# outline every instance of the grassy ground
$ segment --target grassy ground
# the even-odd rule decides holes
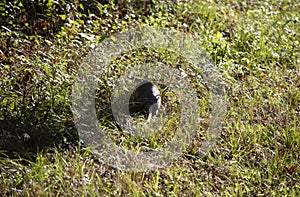
[[[90,17],[89,21],[71,20],[52,37],[40,35],[25,36],[18,31],[9,31],[2,27],[1,31],[0,98],[1,144],[0,174],[0,193],[5,196],[167,196],[300,196],[300,90],[300,2],[289,1],[229,1],[161,2],[154,2],[148,14],[136,10],[130,11],[136,15],[118,15],[118,8],[103,7],[104,13],[108,10],[105,20]],[[138,24],[144,24],[171,27],[187,34],[199,34],[203,39],[203,46],[219,68],[227,87],[226,92],[227,112],[222,133],[216,144],[206,156],[199,157],[197,148],[193,146],[181,156],[170,164],[157,170],[148,172],[123,172],[101,163],[88,149],[78,144],[70,108],[72,87],[78,67],[87,53],[95,45],[101,42],[105,33],[110,34]],[[114,130],[109,120],[109,96],[100,94],[103,106],[99,105],[99,117],[105,127]],[[109,84],[101,84],[107,90],[111,89]],[[116,74],[111,70],[111,77]]]

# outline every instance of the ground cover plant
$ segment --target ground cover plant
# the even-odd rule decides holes
[[[175,196],[300,196],[300,191],[300,90],[300,2],[288,0],[284,1],[230,1],[154,1],[44,1],[0,1],[0,130],[0,193],[4,196]],[[203,47],[211,57],[221,73],[226,89],[227,112],[221,135],[212,149],[204,156],[200,155],[198,147],[203,137],[200,131],[193,145],[177,159],[169,165],[154,171],[144,172],[123,172],[98,161],[89,148],[80,142],[74,123],[71,108],[72,103],[71,94],[78,69],[84,58],[93,48],[115,33],[123,31],[131,27],[147,25],[172,28],[185,34],[199,34],[203,40]],[[108,69],[109,73],[99,86],[97,94],[97,114],[102,126],[109,131],[116,143],[129,147],[136,146],[140,141],[120,132],[113,122],[110,109],[110,98],[114,80],[120,75],[131,61],[141,61],[146,56],[180,68],[186,63],[173,59],[173,55],[156,50],[134,54],[125,54],[113,62]],[[154,148],[163,142],[155,138],[141,141],[148,146]],[[164,92],[163,103],[175,95],[166,87],[160,87]],[[194,86],[199,94],[205,96],[205,88],[194,79]],[[170,137],[176,120],[170,122],[165,138]],[[203,99],[203,116],[209,109],[209,102]],[[178,103],[175,99],[170,108],[175,114]],[[200,126],[204,128],[207,122],[201,122]],[[198,73],[188,73],[191,77]]]

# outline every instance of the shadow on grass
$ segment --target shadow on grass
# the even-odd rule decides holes
[[[4,120],[0,120],[0,149],[4,154],[10,158],[23,158],[31,160],[34,160],[38,152],[44,149],[50,149],[56,147],[63,149],[67,148],[71,146],[78,146],[79,138],[78,134],[72,119],[65,121],[50,119],[43,123],[39,121],[39,118],[33,118],[29,121],[21,117],[12,117],[6,116]],[[31,117],[35,116],[35,114],[30,114]]]

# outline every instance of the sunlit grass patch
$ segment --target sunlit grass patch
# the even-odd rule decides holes
[[[149,5],[130,6],[118,11],[123,5],[111,3],[99,8],[104,16],[88,15],[88,21],[81,20],[75,12],[72,20],[67,20],[63,28],[54,34],[54,39],[45,35],[24,35],[18,30],[2,28],[0,42],[2,47],[0,51],[0,149],[8,147],[8,151],[1,152],[0,167],[0,193],[5,196],[176,196],[300,196],[300,123],[299,119],[300,93],[300,45],[299,3],[292,1],[228,1],[207,1],[153,2]],[[227,112],[221,135],[206,155],[199,154],[202,143],[206,138],[205,132],[209,125],[208,119],[212,104],[207,89],[198,76],[202,71],[196,69],[183,58],[166,50],[137,50],[127,54],[123,54],[107,67],[107,75],[100,76],[98,86],[96,104],[99,125],[114,143],[129,149],[148,151],[162,146],[172,139],[180,122],[180,102],[176,98],[176,94],[162,84],[157,84],[162,94],[162,101],[169,119],[161,131],[146,137],[138,137],[118,129],[114,122],[110,109],[111,91],[116,80],[135,63],[155,60],[184,71],[190,77],[191,85],[196,90],[199,103],[200,118],[197,132],[192,143],[182,155],[169,164],[157,170],[145,172],[122,172],[99,161],[90,151],[91,147],[84,147],[79,143],[70,108],[72,102],[70,97],[77,70],[85,55],[113,32],[117,32],[134,24],[171,27],[186,34],[200,35],[203,40],[201,47],[205,49],[221,73],[226,91]],[[143,17],[140,7],[149,9]],[[139,120],[142,125],[144,121],[142,116]],[[7,154],[17,159],[8,158]]]

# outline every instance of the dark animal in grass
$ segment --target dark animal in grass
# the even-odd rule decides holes
[[[133,117],[138,115],[142,115],[145,117],[147,117],[147,121],[151,121],[150,120],[154,115],[158,115],[158,112],[161,106],[161,100],[160,93],[157,87],[152,83],[148,81],[146,81],[139,84],[139,85],[134,91],[131,96],[129,102],[129,111],[131,116]]]

